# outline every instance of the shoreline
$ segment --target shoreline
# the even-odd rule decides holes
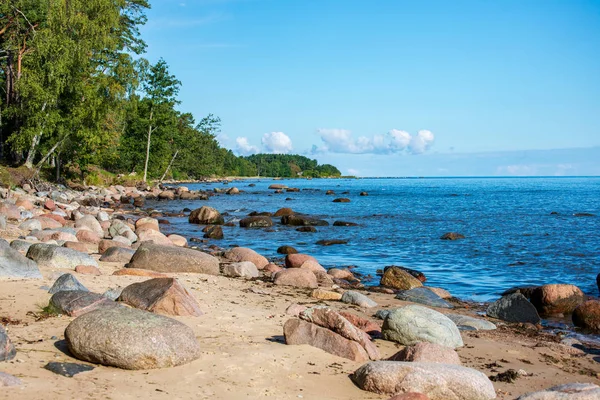
[[[143,276],[113,275],[127,263],[101,261],[98,246],[76,239],[74,247],[87,252],[98,264],[99,275],[87,275],[66,267],[40,265],[42,280],[0,278],[0,303],[0,316],[17,348],[17,358],[0,364],[0,371],[11,374],[22,380],[22,386],[3,391],[12,399],[45,397],[60,398],[69,390],[108,396],[116,391],[130,397],[164,398],[163,391],[180,398],[257,398],[268,397],[287,399],[302,397],[312,399],[386,399],[390,397],[360,390],[346,377],[364,363],[346,360],[312,346],[285,345],[281,336],[284,323],[295,316],[287,311],[290,305],[299,304],[307,306],[324,305],[334,310],[348,312],[381,327],[382,320],[373,317],[376,310],[390,310],[416,303],[395,299],[396,291],[380,287],[344,288],[344,279],[334,277],[330,269],[324,276],[317,274],[319,264],[309,266],[319,278],[319,287],[329,294],[356,291],[377,304],[374,308],[318,297],[312,288],[296,288],[275,283],[263,265],[258,278],[249,279],[213,275],[163,272],[182,282],[199,303],[204,315],[199,317],[174,317],[192,328],[203,349],[200,359],[179,367],[145,371],[127,371],[96,365],[94,370],[67,379],[41,368],[48,361],[80,362],[59,346],[65,328],[75,317],[45,317],[41,311],[51,296],[39,286],[50,287],[61,274],[70,272],[90,290],[100,293],[111,287],[122,287],[149,279]],[[561,383],[581,382],[600,383],[600,362],[595,360],[600,348],[547,331],[534,324],[517,324],[491,319],[498,328],[494,330],[461,330],[465,346],[457,349],[462,365],[482,371],[488,376],[495,376],[509,370],[522,371],[512,382],[493,381],[498,398],[506,399]],[[48,216],[71,213],[55,220],[65,221],[61,228],[48,236],[34,233],[58,242],[73,238],[67,234],[81,216],[93,215],[98,219],[100,210],[108,214],[107,228],[122,220],[137,234],[138,241],[128,247],[136,248],[145,236],[159,243],[166,239],[175,244],[178,235],[163,236],[156,221],[157,234],[135,222],[149,214],[118,205],[136,201],[141,195],[139,191],[116,191],[109,195],[106,188],[77,194],[69,191],[49,192],[48,196],[63,197],[54,201],[55,211],[49,210],[49,197],[39,198],[18,188],[4,203],[10,205],[14,199],[33,217],[15,221],[8,219],[0,235],[10,241],[26,235],[18,226],[39,216],[47,223]],[[473,303],[449,300],[455,306],[452,310],[436,307],[429,307],[445,315],[451,313],[489,320],[478,314],[483,308]],[[383,358],[391,356],[403,347],[375,335],[373,342]],[[234,261],[226,257],[227,249],[213,248],[211,254],[220,260],[221,269]],[[144,198],[170,198],[169,190],[144,192]],[[240,375],[240,368],[254,373]],[[128,384],[115,376],[126,377]],[[328,393],[323,393],[322,387],[329,387]],[[188,385],[177,384],[182,378]],[[352,276],[338,269],[348,279]],[[109,197],[109,207],[103,207]],[[273,387],[273,379],[280,383]]]

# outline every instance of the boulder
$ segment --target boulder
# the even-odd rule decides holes
[[[219,275],[219,263],[218,259],[208,254],[193,249],[170,246],[166,246],[156,245],[149,242],[144,242],[136,251],[127,267],[130,268],[139,268],[162,272],[180,273],[185,272],[215,275]]]
[[[422,304],[429,306],[443,308],[453,308],[453,306],[444,300],[428,288],[422,287],[418,287],[409,290],[405,290],[401,291],[396,295],[396,299],[404,301],[412,302]]]
[[[459,357],[456,351],[452,348],[433,343],[425,342],[420,342],[406,347],[389,358],[387,360],[392,361],[421,362],[462,365]]]
[[[335,203],[350,203],[351,200],[347,198],[337,198],[332,201]]]
[[[14,204],[4,203],[0,202],[0,215],[4,215],[6,218],[6,220],[10,220],[17,221],[21,219],[21,213],[18,207],[17,208]]]
[[[102,275],[101,271],[96,267],[94,266],[84,265],[80,265],[75,267],[75,272],[82,274],[87,275],[99,276]]]
[[[273,215],[275,217],[280,217],[294,214],[294,211],[290,208],[280,208],[280,209],[276,211]]]
[[[337,292],[329,291],[321,289],[316,289],[311,292],[311,297],[321,300],[341,300],[342,296],[342,294]]]
[[[296,229],[296,231],[300,232],[309,233],[313,233],[317,232],[317,229],[313,226],[303,226]]]
[[[164,190],[166,191],[163,191],[158,194],[158,198],[162,200],[174,200],[175,198],[175,194],[173,191],[169,190]]]
[[[118,247],[122,248],[129,249],[131,250],[131,246],[129,244],[114,240],[102,239],[98,244],[98,252],[99,254],[103,254],[110,248],[114,247]]]
[[[381,394],[389,395],[406,392],[418,392],[426,395],[432,400],[491,400],[496,398],[496,393],[492,383],[485,374],[476,370],[457,365],[433,363],[389,361],[373,361],[362,366],[351,375],[352,381],[361,389]]]
[[[365,308],[369,308],[376,307],[377,303],[365,295],[361,293],[354,291],[345,291],[342,296],[341,301],[345,303],[352,304]]]
[[[240,194],[240,190],[236,187],[233,187],[226,190],[225,194],[230,195],[236,195]]]
[[[317,275],[322,274],[327,274],[327,272],[324,267],[323,267],[317,262],[313,260],[309,259],[308,260],[301,264],[299,268],[303,269],[307,269],[311,271]],[[331,280],[331,277],[327,276],[328,279]]]
[[[412,276],[419,280],[420,282],[425,283],[427,279],[425,275],[420,271],[402,266],[393,265],[389,265],[384,268],[384,272],[390,268],[397,268],[402,270],[408,273]]]
[[[138,233],[138,242],[152,241],[154,244],[166,246],[173,246],[173,242],[162,233],[156,230],[152,229],[142,229],[137,231]]]
[[[118,219],[113,219],[109,228],[108,231],[110,235],[113,239],[118,236],[122,236],[126,238],[131,242],[135,242],[138,238],[131,228],[124,222]]]
[[[274,284],[279,285],[291,286],[303,288],[311,288],[313,289],[318,287],[317,278],[314,273],[306,269],[292,268],[282,270],[274,274],[273,279]]]
[[[358,226],[358,224],[353,222],[343,221],[335,221],[333,224],[333,226],[350,227]]]
[[[100,223],[94,216],[90,215],[86,215],[81,218],[75,221],[75,228],[85,228],[90,231],[94,232],[98,237],[104,237],[104,231]]]
[[[292,254],[297,254],[298,252],[294,247],[285,245],[284,246],[280,246],[277,250],[277,253],[282,254],[287,254],[285,255]]]
[[[356,279],[353,274],[349,269],[345,269],[334,268],[327,270],[327,272],[332,278],[339,279],[350,280],[354,280]]]
[[[187,247],[188,243],[186,238],[180,235],[174,234],[170,234],[166,236],[171,242],[174,245],[180,247]]]
[[[23,254],[26,254],[29,248],[33,243],[25,240],[18,239],[11,241],[10,246],[11,248],[18,251]],[[30,260],[26,258],[25,256],[25,259]],[[2,264],[0,261],[0,265]]]
[[[16,350],[4,328],[0,323],[0,362],[5,361],[12,360],[16,355]]]
[[[397,289],[403,290],[407,290],[423,286],[420,280],[419,280],[403,269],[395,266],[390,267],[386,268],[380,282],[380,285]]]
[[[26,231],[42,230],[42,225],[40,221],[36,219],[30,219],[23,222],[19,225],[19,229]]]
[[[378,324],[368,319],[360,317],[349,312],[345,311],[339,311],[339,314],[345,318],[351,323],[358,328],[371,336],[381,337],[381,325]]]
[[[269,264],[263,268],[262,272],[266,274],[268,276],[280,271],[284,269],[278,265],[271,263]]]
[[[190,223],[209,225],[224,225],[224,219],[222,215],[215,209],[207,206],[203,206],[191,212],[188,219]]]
[[[509,322],[526,322],[536,324],[541,321],[540,317],[535,307],[520,293],[516,292],[502,297],[498,300],[489,306],[486,312],[489,317],[495,318]]]
[[[82,284],[70,273],[67,273],[62,275],[56,280],[52,286],[48,291],[48,293],[53,294],[57,293],[61,291],[90,291]]]
[[[575,285],[563,284],[548,284],[536,288],[531,294],[530,301],[538,311],[540,315],[570,314],[574,311],[576,307],[583,303],[585,299],[584,293]]]
[[[132,284],[124,288],[118,300],[138,309],[153,312],[158,314],[174,316],[200,316],[203,314],[197,301],[187,289],[181,285],[177,279],[173,278],[155,278],[146,281]]]
[[[122,247],[113,246],[105,250],[99,260],[105,262],[113,262],[126,263],[130,262],[135,252],[133,249],[126,248]]]
[[[49,214],[46,214],[42,216],[38,216],[33,219],[35,219],[39,221],[42,227],[42,229],[54,229],[62,227],[63,225],[59,222],[53,219],[48,217]]]
[[[256,278],[259,276],[259,272],[255,264],[249,261],[244,261],[242,262],[231,263],[223,265],[223,275],[231,277],[241,277],[250,279],[252,278]]]
[[[325,246],[338,245],[347,244],[348,242],[348,240],[336,239],[324,239],[316,242],[317,245]]]
[[[313,257],[309,255],[298,253],[292,253],[294,254],[290,254],[286,255],[285,260],[285,264],[287,268],[300,268],[306,261],[311,260],[315,262],[317,262],[317,260]]]
[[[51,297],[48,308],[49,313],[54,314],[61,314],[76,317],[95,310],[103,308],[111,308],[120,307],[119,304],[99,294],[87,291],[73,290],[68,291],[60,291],[56,293]]]
[[[336,311],[328,307],[317,306],[309,308],[299,313],[299,318],[303,320],[317,325],[330,330],[343,337],[349,340],[356,342],[362,346],[371,360],[376,360],[380,358],[379,352],[376,346],[372,343],[369,335],[363,331],[356,327]]]
[[[286,344],[291,345],[300,345],[307,344],[332,354],[354,361],[368,361],[369,357],[364,348],[357,342],[346,338],[328,329],[309,322],[294,318],[287,321],[284,325],[283,331]]]
[[[444,299],[448,299],[453,297],[451,294],[451,293],[444,289],[436,287],[427,287],[427,289],[431,291],[441,298]]]
[[[454,322],[460,331],[461,327],[466,327],[470,329],[481,330],[496,330],[496,325],[486,320],[458,314],[446,314],[446,316]]]
[[[455,240],[464,239],[465,237],[465,236],[459,233],[455,232],[447,232],[440,237],[440,239],[445,240],[451,240],[451,241]]]
[[[270,217],[266,216],[251,216],[243,218],[239,222],[239,226],[245,228],[253,228],[270,227],[274,225]]]
[[[555,386],[545,390],[525,394],[517,398],[517,400],[595,400],[600,399],[600,386],[589,383],[569,383],[561,385]]]
[[[267,188],[270,189],[279,190],[286,189],[289,187],[283,184],[272,184]]]
[[[442,314],[431,309],[418,305],[410,305],[391,311],[385,318],[382,329],[382,334],[384,339],[396,342],[405,345],[411,345],[421,342],[427,342],[434,343],[453,348],[459,347],[463,347],[463,341],[459,331],[454,322]]]
[[[285,215],[281,217],[281,222],[283,225],[298,226],[328,226],[329,224],[327,221],[318,219],[318,218],[303,215],[295,214],[291,214],[289,215]]]
[[[207,228],[203,237],[205,238],[214,239],[223,239],[224,237],[223,231],[221,226],[217,225],[208,227]]]
[[[589,330],[593,332],[600,333],[600,300],[588,300],[579,306],[575,309],[572,315],[572,320],[575,326]]]
[[[182,323],[167,317],[135,309],[123,308],[114,308],[93,311],[77,318],[69,324],[65,331],[65,339],[71,353],[79,359],[104,365],[133,370],[163,368],[186,364],[200,357],[200,348],[192,329]]]
[[[37,265],[35,262],[26,257],[17,250],[11,247],[6,240],[0,238],[0,277],[36,279],[41,279],[42,277]]]
[[[33,244],[29,249],[26,256],[38,263],[38,265],[52,268],[73,269],[78,265],[87,265],[98,266],[97,261],[87,253],[83,253],[69,248],[59,247],[55,245],[39,243],[40,244]]]
[[[248,261],[254,263],[259,270],[264,268],[269,263],[267,259],[253,250],[248,248],[240,247],[235,247],[224,253],[224,257],[227,259],[234,262],[239,262]]]

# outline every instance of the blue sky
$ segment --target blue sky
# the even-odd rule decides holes
[[[148,23],[141,31],[148,44],[148,57],[152,62],[163,56],[181,82],[181,110],[192,112],[198,120],[210,112],[222,118],[221,144],[242,155],[258,151],[299,153],[338,166],[343,173],[370,176],[535,175],[600,175],[600,0],[405,1],[386,0],[153,0]]]

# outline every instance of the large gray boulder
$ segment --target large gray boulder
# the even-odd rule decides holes
[[[453,308],[453,306],[441,298],[441,297],[425,287],[418,287],[407,290],[403,290],[399,292],[396,296],[397,299],[405,301],[423,304],[429,306],[443,308]]]
[[[347,291],[342,294],[341,301],[345,303],[352,304],[365,308],[369,308],[376,307],[377,303],[373,300],[367,296],[361,293],[354,291]]]
[[[600,386],[589,383],[570,383],[566,384],[555,386],[545,390],[526,394],[519,397],[517,400],[595,400],[600,399]]]
[[[31,245],[27,253],[27,258],[34,260],[41,266],[53,268],[73,269],[79,265],[89,265],[98,267],[98,264],[96,260],[88,254],[83,253],[69,248],[61,247],[51,244],[38,243]]]
[[[382,329],[384,339],[396,342],[405,345],[411,345],[421,342],[427,342],[434,343],[453,348],[459,347],[463,347],[463,341],[457,326],[449,318],[438,312],[422,306],[416,305],[409,305],[390,312],[385,319]]]
[[[446,316],[454,322],[459,329],[489,330],[494,330],[497,328],[496,325],[486,320],[478,318],[457,314],[446,314]]]
[[[61,291],[90,291],[82,284],[70,273],[67,273],[62,275],[57,279],[47,293],[53,294],[57,293]]]
[[[192,329],[180,322],[167,317],[135,309],[123,308],[95,310],[77,318],[69,324],[65,331],[65,338],[70,352],[79,359],[104,365],[133,370],[163,368],[186,364],[198,358],[200,354],[200,347]]]
[[[0,239],[0,277],[23,278],[38,279],[43,278],[36,263],[23,255],[18,251],[12,248],[5,239]]]
[[[526,322],[535,324],[540,323],[541,319],[534,305],[530,303],[524,295],[518,292],[504,296],[489,306],[486,312],[488,316],[509,322],[515,322],[524,323]]]
[[[159,272],[178,273],[198,273],[214,275],[218,275],[220,271],[218,259],[210,255],[194,249],[169,246],[156,245],[149,242],[144,242],[136,251],[127,267],[130,268],[140,268]]]
[[[362,366],[350,376],[353,381],[360,389],[386,395],[393,395],[398,393],[415,392],[427,395],[430,400],[489,400],[497,398],[492,384],[485,374],[476,370],[458,365],[434,363],[387,361],[373,361]]]
[[[48,307],[48,312],[55,314],[61,314],[76,317],[95,310],[103,308],[107,308],[124,307],[106,297],[99,294],[87,291],[73,290],[68,291],[60,291],[54,294],[51,298]]]

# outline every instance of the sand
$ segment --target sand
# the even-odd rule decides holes
[[[49,361],[80,362],[69,355],[64,343],[64,330],[72,318],[63,316],[37,319],[51,296],[42,287],[51,285],[62,273],[71,272],[91,290],[102,293],[109,288],[126,285],[148,279],[143,277],[111,276],[122,264],[100,262],[101,276],[81,275],[68,270],[42,269],[44,280],[0,280],[0,318],[9,318],[8,332],[18,351],[15,359],[0,363],[0,371],[15,375],[23,381],[23,386],[1,389],[0,395],[2,399],[191,399],[383,399],[388,398],[359,390],[347,376],[362,364],[340,358],[308,345],[288,346],[283,343],[282,326],[289,317],[284,312],[291,303],[310,304],[319,302],[310,297],[310,290],[274,286],[268,282],[193,274],[174,274],[199,301],[205,314],[200,317],[176,318],[192,327],[203,350],[201,357],[190,364],[166,369],[142,371],[129,371],[100,366],[71,378],[60,376],[42,368]],[[478,369],[489,376],[510,369],[523,369],[528,375],[517,379],[514,383],[494,382],[499,399],[511,399],[520,394],[568,382],[600,383],[600,354],[571,355],[568,347],[556,343],[556,337],[500,326],[498,330],[489,332],[463,332],[465,347],[457,350],[464,365]],[[385,294],[373,293],[371,297],[383,308],[407,304]],[[380,339],[375,341],[383,357],[389,357],[402,347]],[[346,310],[371,318],[375,310],[366,311],[334,301],[324,303],[338,309]],[[460,311],[473,315],[468,309]]]

